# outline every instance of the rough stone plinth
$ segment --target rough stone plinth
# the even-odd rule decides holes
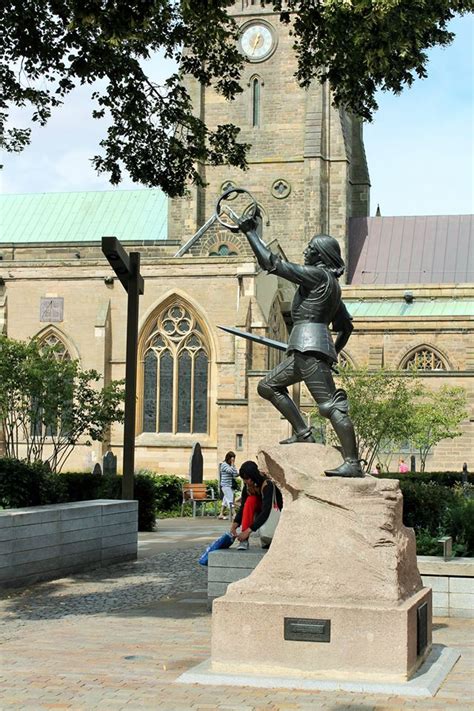
[[[395,679],[407,679],[423,661],[431,646],[431,591],[423,586],[417,567],[414,532],[402,524],[402,497],[398,481],[368,477],[361,479],[326,478],[323,471],[340,463],[340,455],[334,449],[314,444],[294,444],[259,451],[259,464],[280,486],[284,499],[284,507],[270,551],[248,577],[230,585],[225,595],[215,600],[213,609],[212,665],[221,672],[230,664],[243,672],[258,668],[265,674],[272,669],[282,673],[357,675]],[[331,620],[331,639],[329,643],[284,640],[284,617]],[[417,656],[417,610],[425,601],[428,606],[428,644],[423,654]]]

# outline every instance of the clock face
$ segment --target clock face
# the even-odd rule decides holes
[[[243,31],[241,38],[241,47],[246,57],[250,61],[261,61],[267,57],[271,52],[274,45],[272,33],[268,26],[261,24],[252,24]]]

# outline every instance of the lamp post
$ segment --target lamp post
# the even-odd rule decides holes
[[[139,296],[144,293],[144,280],[140,273],[140,252],[127,253],[117,238],[112,236],[103,236],[102,241],[102,250],[113,270],[128,294],[127,307],[125,398],[123,457],[122,499],[133,499],[134,489],[135,421],[136,415],[136,380],[139,306]]]

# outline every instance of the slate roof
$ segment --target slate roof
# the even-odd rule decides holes
[[[386,217],[351,218],[349,222],[349,258],[348,283],[353,285],[370,284],[379,285],[398,284],[461,283],[474,282],[474,215],[447,215],[442,216]]]
[[[34,243],[91,242],[100,241],[103,235],[111,235],[125,241],[146,241],[165,240],[167,236],[167,197],[158,189],[141,189],[90,192],[15,194],[0,195],[0,243]]]

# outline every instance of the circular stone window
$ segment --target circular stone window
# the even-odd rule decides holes
[[[273,197],[278,199],[282,199],[288,197],[291,191],[291,186],[287,181],[282,179],[278,179],[273,183],[271,191]]]
[[[235,183],[233,181],[229,180],[224,182],[221,186],[221,194],[233,188],[237,187]],[[237,197],[238,193],[235,193],[235,194],[228,197],[227,200],[233,200]]]

